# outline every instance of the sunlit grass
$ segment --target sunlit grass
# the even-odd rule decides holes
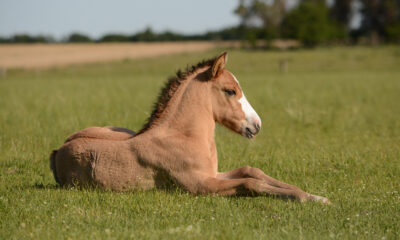
[[[400,234],[400,47],[379,48],[343,48],[308,50],[285,52],[260,52],[230,51],[228,67],[240,81],[247,97],[261,117],[263,124],[261,133],[251,142],[221,127],[216,131],[220,170],[224,171],[246,165],[262,168],[269,175],[298,186],[309,192],[328,197],[332,202],[331,206],[312,203],[303,204],[266,197],[240,197],[193,196],[179,190],[169,192],[159,191],[119,193],[96,190],[59,189],[49,169],[48,158],[51,150],[59,147],[70,133],[89,126],[115,125],[138,130],[148,116],[159,89],[168,76],[178,69],[218,54],[219,50],[206,53],[76,66],[42,71],[11,70],[5,78],[0,78],[0,239],[103,238],[188,239],[327,239],[398,239]],[[283,59],[288,60],[288,73],[280,73],[278,62]]]

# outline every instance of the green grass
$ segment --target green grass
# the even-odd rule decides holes
[[[43,71],[10,70],[5,78],[0,78],[0,239],[56,239],[121,238],[148,239],[332,239],[400,239],[400,48],[392,46],[379,48],[340,48],[278,52],[260,52],[230,51],[228,67],[239,79],[247,97],[259,114],[263,122],[261,133],[251,142],[221,127],[216,130],[220,170],[224,171],[246,165],[262,168],[268,175],[298,186],[309,192],[327,197],[333,202],[330,206],[314,203],[303,204],[267,197],[241,197],[193,196],[179,190],[172,192],[158,191],[119,193],[96,190],[61,189],[56,184],[49,169],[48,158],[51,150],[59,147],[67,136],[77,130],[91,126],[116,125],[138,130],[149,114],[163,81],[177,69],[217,54],[218,50],[205,53],[163,57],[155,59],[128,60],[117,62],[74,66]],[[289,71],[285,74],[279,73],[278,64],[281,59],[288,59]]]

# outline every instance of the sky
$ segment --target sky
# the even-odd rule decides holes
[[[240,1],[237,0],[124,0],[0,0],[0,36],[7,37],[16,34],[25,33],[33,35],[50,35],[58,39],[66,37],[73,32],[80,32],[96,38],[108,33],[115,33],[132,34],[150,27],[157,32],[168,30],[188,34],[203,33],[209,30],[218,30],[224,27],[233,26],[239,24],[239,18],[232,13]]]

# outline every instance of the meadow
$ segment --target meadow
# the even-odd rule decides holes
[[[10,69],[5,76],[0,76],[0,239],[400,239],[400,47],[389,46],[380,48],[344,47],[289,51],[253,51],[229,50],[228,68],[237,76],[248,99],[263,121],[261,132],[254,140],[250,141],[220,126],[215,129],[220,171],[224,171],[248,165],[263,169],[268,175],[298,186],[311,193],[328,197],[333,204],[302,203],[270,197],[239,197],[193,196],[178,189],[170,191],[160,190],[118,193],[96,189],[62,189],[56,183],[49,168],[49,155],[52,150],[58,148],[71,133],[86,127],[112,125],[139,130],[149,115],[160,88],[168,77],[178,69],[216,55],[223,50],[217,49],[206,52],[81,65],[73,65],[45,70]],[[288,73],[280,73],[278,65],[283,58],[288,62]]]

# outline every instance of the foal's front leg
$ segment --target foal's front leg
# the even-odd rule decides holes
[[[295,192],[300,196],[304,196],[305,200],[316,201],[321,202],[327,204],[331,204],[327,198],[307,193],[300,189],[299,187],[282,182],[269,176],[265,174],[262,170],[248,166],[245,166],[228,172],[218,173],[216,178],[223,179],[230,179],[249,178],[253,178],[267,182],[270,185],[274,187],[283,189],[287,189],[291,190]]]
[[[251,177],[243,178],[223,179],[209,176],[201,172],[189,172],[177,172],[172,174],[177,182],[179,184],[188,191],[195,194],[215,194],[232,196],[230,195],[249,194],[251,193],[261,195],[271,195],[295,199],[301,202],[309,200],[306,192],[272,186],[265,181]]]
[[[194,194],[214,194],[228,196],[247,194],[270,195],[291,198],[296,199],[302,202],[307,200],[305,195],[304,195],[299,192],[289,189],[278,188],[270,185],[264,181],[253,178],[222,179],[220,179],[213,177],[198,175],[192,172],[193,173],[180,173],[178,178],[175,179],[179,181],[177,182],[188,191]]]

